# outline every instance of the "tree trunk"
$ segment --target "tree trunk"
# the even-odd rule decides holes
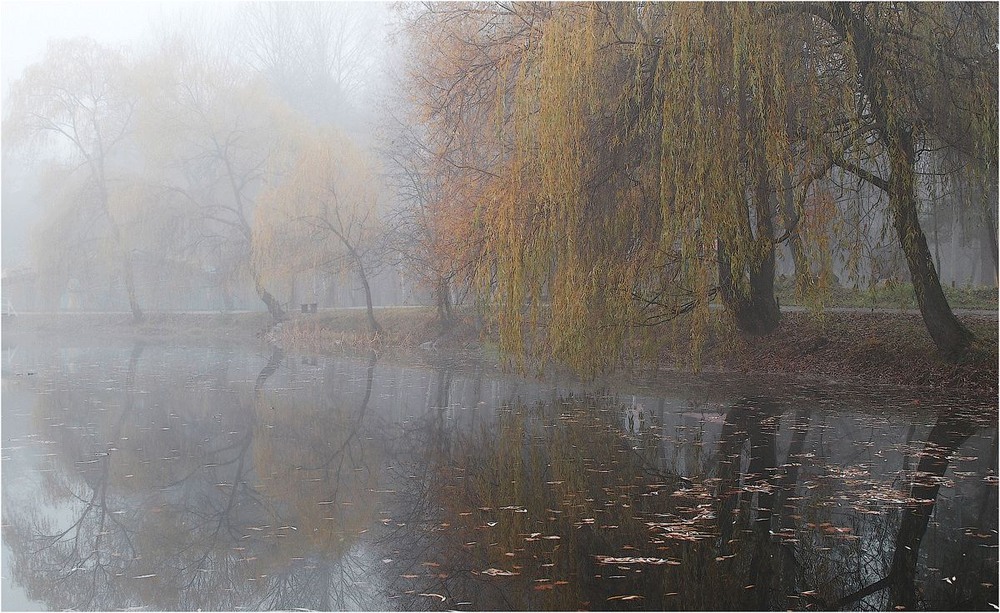
[[[256,293],[266,306],[271,316],[274,323],[279,323],[288,319],[287,315],[277,300],[264,286],[260,278],[259,272],[257,271],[255,266],[251,265],[250,269]]]
[[[452,320],[452,316],[449,281],[443,277],[439,277],[435,289],[435,295],[439,322],[441,327],[442,331],[447,329],[451,326]]]
[[[965,353],[974,337],[954,315],[942,289],[925,236],[920,226],[914,187],[914,173],[915,150],[913,136],[909,129],[895,128],[890,134],[889,158],[891,173],[889,180],[889,204],[895,228],[907,262],[916,299],[929,334],[938,349],[946,358],[955,359]]]
[[[921,543],[927,529],[929,520],[934,508],[940,487],[940,481],[949,467],[950,457],[977,429],[969,420],[951,415],[942,415],[930,433],[920,460],[909,495],[916,503],[905,508],[896,540],[891,568],[888,574],[890,595],[889,608],[904,608],[910,610],[917,608],[916,572]]]
[[[221,285],[221,290],[225,312],[230,312],[234,310],[234,300],[229,281],[226,278]]]
[[[749,283],[748,292],[744,293],[738,286],[724,242],[720,240],[718,244],[718,253],[720,288],[720,294],[724,304],[734,317],[737,327],[741,332],[752,335],[765,335],[776,329],[780,321],[780,312],[773,290],[774,255],[772,251],[749,270]]]
[[[138,300],[135,286],[133,266],[131,257],[127,252],[123,252],[123,266],[124,278],[133,320],[134,323],[139,323],[143,321],[145,317],[143,312],[140,307]]]
[[[846,3],[832,3],[833,24],[849,35],[861,80],[862,91],[869,101],[880,139],[887,148],[891,175],[886,185],[878,185],[888,194],[890,212],[910,273],[915,295],[926,327],[939,352],[949,359],[956,359],[966,351],[974,337],[955,317],[944,295],[926,240],[919,223],[915,190],[915,144],[912,125],[895,115],[894,106],[886,85],[889,79],[887,64],[880,56],[869,25],[861,15],[854,15],[852,5]]]
[[[788,245],[791,252],[794,268],[794,275],[796,291],[801,294],[805,292],[809,284],[810,276],[810,270],[803,251],[800,235],[796,227],[799,221],[794,202],[794,192],[790,173],[786,170],[782,177],[782,198],[781,198],[785,229],[788,233]]]
[[[134,269],[131,255],[128,248],[124,243],[120,228],[111,215],[108,204],[106,191],[102,186],[101,196],[105,212],[110,223],[115,244],[120,251],[124,281],[134,324],[144,321],[145,316],[141,309],[138,301],[134,278]]]
[[[776,329],[780,320],[780,311],[774,295],[774,280],[775,260],[774,231],[775,193],[765,158],[764,134],[748,93],[742,93],[738,110],[742,130],[750,135],[745,146],[751,160],[752,184],[749,206],[753,208],[756,228],[751,229],[750,211],[741,220],[742,228],[738,230],[736,240],[752,241],[752,251],[742,269],[734,271],[725,241],[720,237],[717,248],[720,294],[724,304],[732,314],[740,331],[752,335],[765,335]],[[738,86],[741,92],[748,92],[745,74],[741,73]],[[747,291],[742,291],[740,281],[748,280]]]
[[[773,239],[773,224],[770,200],[773,193],[766,178],[766,170],[761,169],[753,196],[757,220],[754,256],[750,258],[745,270],[733,271],[726,245],[722,238],[718,242],[718,256],[720,295],[726,308],[731,312],[740,331],[752,335],[765,335],[776,329],[780,321],[780,309],[774,294],[774,280],[775,258]],[[738,284],[739,276],[746,274],[749,281],[747,291],[742,291]]]
[[[98,183],[99,195],[103,210],[110,224],[114,241],[121,253],[124,279],[132,316],[134,323],[141,323],[145,317],[139,305],[134,280],[134,270],[130,252],[122,237],[122,232],[112,213],[110,206],[105,169],[105,159],[102,155],[93,160],[84,154],[90,162],[91,169]],[[100,147],[100,139],[97,143]]]
[[[940,202],[939,195],[939,184],[936,178],[931,182],[932,188],[931,196],[932,204],[933,238],[934,246],[934,262],[936,270],[941,274],[942,268],[941,266],[940,251],[938,208]]]
[[[1000,245],[998,245],[998,234],[996,209],[992,204],[995,200],[996,196],[995,187],[981,190],[981,194],[985,212],[985,222],[984,227],[988,241],[987,247],[993,266],[993,282],[996,283],[1000,269],[1000,263],[998,263],[998,249],[1000,249]],[[987,189],[993,191],[992,198],[988,195]]]
[[[381,327],[376,320],[374,315],[371,288],[363,266],[359,260],[357,263],[359,276],[362,282],[365,295],[366,305],[366,312],[369,330],[373,336],[382,332]]]

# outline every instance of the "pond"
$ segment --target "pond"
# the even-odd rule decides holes
[[[997,597],[997,437],[995,401],[929,396],[909,390],[715,376],[665,376],[655,381],[591,385],[552,376],[540,380],[506,375],[480,364],[367,356],[328,357],[291,355],[261,347],[38,343],[4,346],[2,433],[2,609],[307,610],[605,610],[862,609],[996,609]]]

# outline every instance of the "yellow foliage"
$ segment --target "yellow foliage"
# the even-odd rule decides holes
[[[311,269],[340,269],[356,265],[373,243],[380,229],[379,200],[374,161],[342,134],[332,128],[304,138],[290,170],[268,185],[260,197],[254,228],[253,258],[258,269],[267,277],[282,277]]]

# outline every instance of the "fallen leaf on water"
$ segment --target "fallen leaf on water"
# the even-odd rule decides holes
[[[660,565],[664,564],[669,565],[680,565],[679,561],[661,558],[649,557],[621,557],[599,556],[595,556],[598,562],[602,564],[645,564]]]

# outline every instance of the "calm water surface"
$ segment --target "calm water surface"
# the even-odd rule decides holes
[[[994,400],[936,399],[892,389],[855,389],[804,383],[723,379],[708,375],[619,388],[502,376],[473,364],[410,364],[370,357],[303,357],[254,348],[143,345],[63,346],[20,343],[3,350],[2,437],[3,609],[320,610],[818,609],[995,609],[997,598],[997,433]]]

